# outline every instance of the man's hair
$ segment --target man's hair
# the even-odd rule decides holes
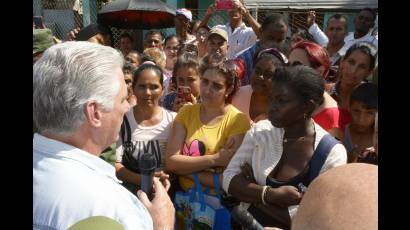
[[[138,62],[141,63],[142,63],[142,60],[143,54],[142,54],[139,52],[135,50],[131,50],[128,54],[128,55],[131,54],[136,54],[138,57]]]
[[[362,83],[355,87],[353,91],[352,92],[350,99],[350,103],[354,102],[354,101],[362,103],[367,109],[378,109],[378,89],[376,85],[372,83]]]
[[[124,38],[128,38],[132,43],[134,40],[133,38],[129,33],[125,32],[120,35],[120,39]]]
[[[161,36],[161,41],[162,41],[164,36],[163,35],[161,31],[159,30],[149,30],[146,34],[144,38],[144,40],[148,38],[149,35],[153,35],[157,34]]]
[[[95,101],[107,111],[112,111],[115,99],[118,94],[120,89],[120,85],[117,79],[118,69],[121,70],[124,64],[124,60],[122,54],[110,47],[88,42],[78,42],[66,42],[55,45],[46,50],[43,55],[33,66],[33,120],[40,133],[45,131],[62,135],[70,134],[76,130],[85,119],[84,106],[89,102]]]
[[[267,15],[263,21],[261,27],[261,31],[265,30],[270,24],[274,24],[279,22],[282,21],[288,26],[288,24],[286,18],[281,14],[277,13],[273,13],[268,15]]]
[[[374,10],[370,8],[365,8],[361,10],[360,11],[359,13],[363,11],[367,11],[371,13],[373,17],[373,23],[376,19],[377,15],[375,11],[376,10]]]
[[[331,19],[342,20],[346,21],[345,22],[345,29],[347,32],[348,28],[348,24],[347,19],[344,15],[337,13],[333,15],[328,19],[326,26],[327,28],[329,25],[329,23]]]
[[[122,69],[124,73],[127,72],[133,73],[137,68],[136,68],[130,63],[125,63]]]

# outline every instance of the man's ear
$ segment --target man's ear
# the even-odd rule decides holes
[[[315,110],[316,110],[319,105],[312,100],[310,100],[306,102],[304,106],[304,113],[312,115]]]
[[[90,125],[94,127],[100,127],[102,123],[101,120],[103,115],[102,114],[102,107],[97,104],[97,102],[89,102],[84,105],[84,112],[86,119],[86,120],[89,124]]]

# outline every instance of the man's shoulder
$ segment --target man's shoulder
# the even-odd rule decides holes
[[[217,28],[222,29],[226,31],[228,31],[228,28],[230,28],[229,24],[224,24],[226,25],[222,24],[217,24],[219,25],[214,25],[216,26],[212,27],[212,29]]]
[[[143,209],[142,205],[138,204],[137,198],[123,187],[110,178],[103,175],[98,175],[91,173],[86,173],[87,170],[82,171],[80,167],[73,167],[71,173],[64,173],[64,164],[57,170],[53,170],[55,175],[48,176],[33,172],[33,224],[44,226],[54,227],[58,229],[66,229],[80,220],[88,217],[91,215],[100,215],[110,217],[116,219],[128,219],[129,215],[137,215],[142,213]],[[64,217],[61,217],[60,213],[65,213]]]
[[[349,32],[347,36],[346,36],[344,40],[345,42],[349,41],[354,40],[354,32]]]
[[[253,56],[256,52],[257,46],[258,46],[258,42],[255,43],[255,44],[248,48],[244,50],[237,54],[237,58],[240,58],[245,59],[245,57],[250,55],[252,58]]]

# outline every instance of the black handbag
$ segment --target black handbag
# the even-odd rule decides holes
[[[131,130],[129,122],[126,116],[124,115],[123,121],[120,132],[122,141],[123,149],[122,164],[128,169],[136,173],[140,173],[138,162],[133,156],[134,150],[135,152],[136,147],[132,141],[131,140]]]

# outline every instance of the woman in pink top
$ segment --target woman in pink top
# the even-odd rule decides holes
[[[350,123],[351,118],[349,112],[338,107],[338,103],[326,92],[323,93],[324,101],[322,105],[316,109],[312,115],[313,118],[319,125],[333,136],[341,140],[343,139],[343,131],[346,124]],[[309,66],[318,71],[324,79],[326,78],[329,73],[330,67],[330,59],[327,50],[317,44],[309,41],[302,41],[295,44],[292,48],[289,57],[289,61],[291,65],[303,64],[304,65]]]
[[[255,57],[255,67],[252,74],[250,85],[242,86],[235,95],[232,101],[232,104],[247,116],[251,122],[256,122],[263,119],[266,119],[268,106],[268,96],[271,91],[271,79],[276,69],[280,66],[286,65],[288,61],[284,54],[275,48],[261,50]]]

